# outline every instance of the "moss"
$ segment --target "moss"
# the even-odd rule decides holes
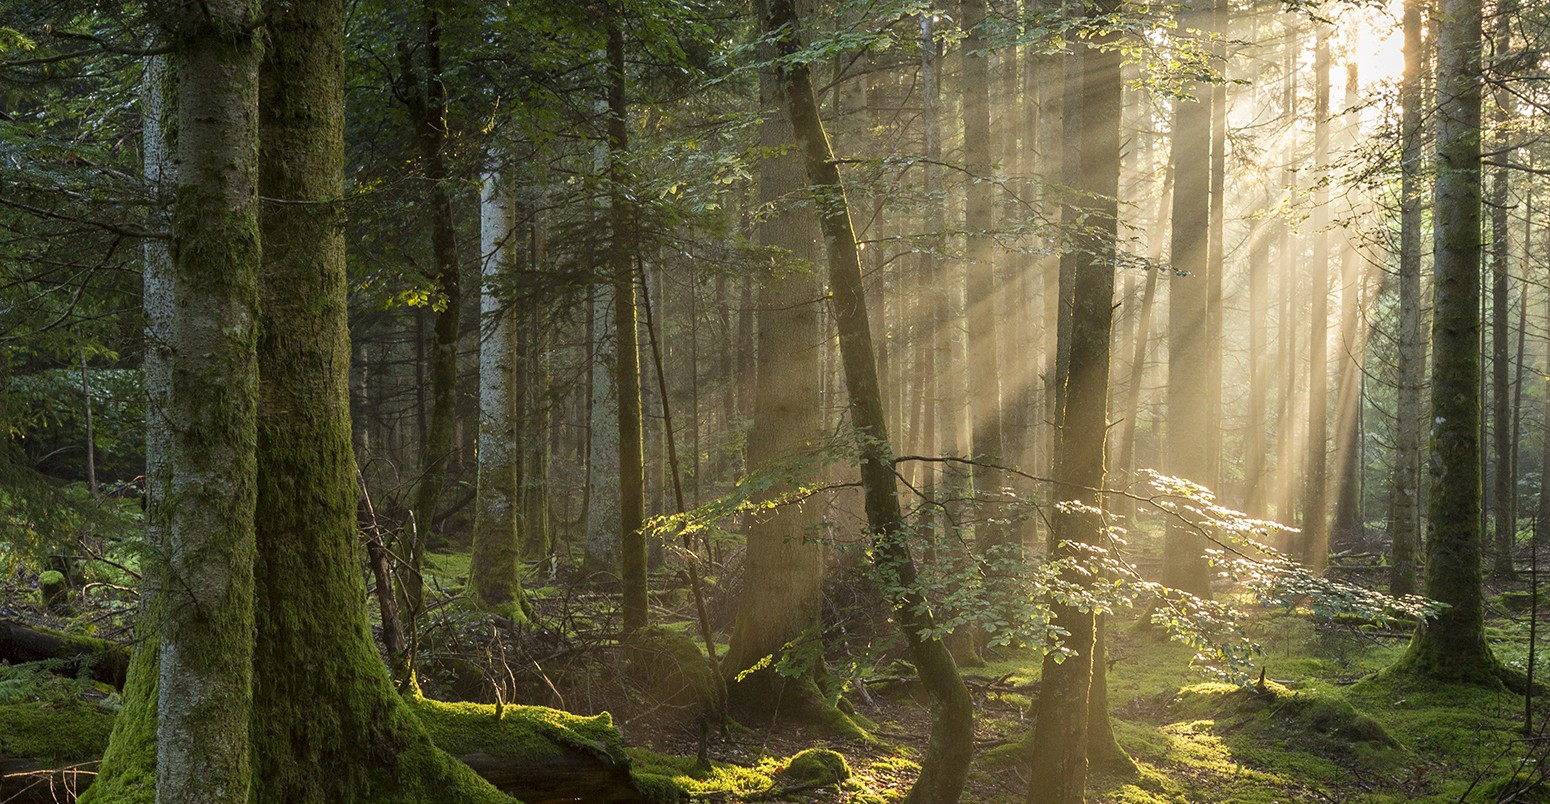
[[[650,800],[657,802],[679,801],[687,797],[702,797],[720,794],[746,798],[771,792],[776,787],[773,776],[780,766],[773,759],[761,759],[753,768],[712,761],[708,767],[700,765],[696,758],[662,755],[644,749],[630,748],[625,750],[631,760],[637,785],[642,791],[651,791]]]
[[[84,804],[151,804],[155,801],[154,789],[156,772],[156,702],[158,695],[158,651],[153,640],[144,640],[132,656],[122,697],[123,704],[114,721],[97,777],[78,800]]]
[[[689,718],[712,717],[719,720],[726,702],[726,687],[694,640],[679,631],[659,625],[640,629],[628,637],[625,647],[631,670],[639,676],[652,700],[661,703],[666,711],[677,710]]]
[[[498,757],[521,757],[526,758],[559,757],[574,749],[593,753],[617,762],[627,761],[623,743],[610,715],[605,713],[589,717],[537,706],[506,706],[499,709],[493,705],[462,702],[441,702],[419,697],[408,697],[407,702],[437,746],[453,755],[482,752]]]
[[[824,748],[812,748],[802,751],[790,758],[785,768],[779,772],[778,777],[782,781],[792,785],[817,787],[837,784],[851,778],[851,771],[844,756],[832,750]]]
[[[40,575],[38,583],[39,598],[42,605],[49,607],[59,606],[68,602],[69,591],[64,574],[56,570],[47,570]]]
[[[113,726],[113,716],[87,700],[68,703],[23,703],[0,706],[0,755],[36,759],[45,764],[53,764],[94,759],[102,755]]]

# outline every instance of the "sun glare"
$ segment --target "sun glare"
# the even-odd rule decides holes
[[[1402,2],[1388,2],[1384,8],[1362,8],[1349,16],[1349,35],[1353,38],[1351,44],[1352,54],[1358,66],[1358,78],[1364,88],[1380,83],[1397,82],[1400,78],[1404,67],[1402,30],[1400,24]]]

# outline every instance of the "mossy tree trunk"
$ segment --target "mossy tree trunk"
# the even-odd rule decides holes
[[[253,777],[256,802],[501,802],[509,800],[439,749],[396,691],[370,636],[356,530],[357,497],[348,402],[349,337],[343,208],[343,3],[318,1],[290,6],[271,16],[262,79],[260,127],[264,252],[259,368],[261,383],[258,449],[259,491],[257,586],[259,600],[254,661]]]
[[[168,390],[165,405],[168,487],[154,516],[165,523],[166,544],[159,611],[160,639],[156,774],[158,802],[169,804],[245,804],[251,780],[249,741],[253,668],[255,460],[257,285],[259,270],[257,101],[260,45],[256,29],[260,11],[254,0],[213,0],[166,11],[167,28],[178,48],[177,194],[172,227],[172,305],[167,344]]]
[[[1112,35],[1076,48],[1067,58],[1065,118],[1067,159],[1066,183],[1079,191],[1063,212],[1066,225],[1082,224],[1081,233],[1062,258],[1075,257],[1070,369],[1067,377],[1062,437],[1057,441],[1054,466],[1057,494],[1078,506],[1056,508],[1049,548],[1052,559],[1074,562],[1062,574],[1067,583],[1088,586],[1093,576],[1082,567],[1088,557],[1083,545],[1103,546],[1105,534],[1100,490],[1104,482],[1114,278],[1116,262],[1122,93],[1120,52],[1112,48]],[[1031,802],[1083,802],[1090,740],[1102,743],[1102,756],[1108,760],[1113,744],[1106,722],[1091,730],[1089,704],[1095,681],[1094,666],[1102,651],[1095,614],[1067,604],[1052,604],[1052,624],[1068,632],[1061,643],[1074,653],[1059,662],[1053,653],[1044,659],[1028,797]],[[1086,3],[1086,13],[1096,20],[1117,10],[1117,3]],[[1096,697],[1106,701],[1104,689]]]
[[[798,461],[814,450],[822,436],[817,342],[821,342],[821,291],[816,269],[818,225],[810,207],[792,202],[806,185],[801,155],[790,148],[793,138],[790,118],[778,90],[774,67],[765,67],[760,76],[761,108],[768,112],[760,130],[760,143],[772,156],[759,162],[760,203],[766,211],[757,228],[758,244],[767,251],[767,267],[758,290],[753,417],[747,441],[747,462],[752,471],[784,473],[780,462]],[[743,589],[723,670],[734,677],[766,656],[777,655],[793,640],[817,637],[824,567],[823,545],[812,538],[818,512],[810,506],[788,505],[749,518]],[[728,685],[729,701],[736,714],[767,720],[781,711],[803,717],[824,703],[810,683],[789,684],[770,668]],[[794,482],[783,480],[773,484],[763,497],[770,500],[795,490]],[[760,62],[769,63],[775,56],[772,43],[761,42]]]
[[[470,584],[479,603],[522,619],[524,598],[520,582],[521,543],[518,525],[519,495],[519,464],[523,450],[519,431],[517,398],[518,327],[508,288],[517,266],[517,245],[509,170],[497,159],[483,178],[481,201],[481,251],[483,282],[481,297],[478,480],[470,576]]]
[[[1438,9],[1437,130],[1436,192],[1434,210],[1434,270],[1431,488],[1429,492],[1424,594],[1449,606],[1418,629],[1402,665],[1439,679],[1494,683],[1500,669],[1485,639],[1481,559],[1482,554],[1480,432],[1481,165],[1481,56],[1482,18],[1479,0],[1442,0]]]
[[[822,124],[806,64],[791,58],[801,50],[797,38],[799,23],[793,0],[769,0],[762,28],[777,43],[779,89],[786,104],[801,153],[824,240],[828,264],[828,277],[853,425],[860,440],[860,469],[874,562],[893,601],[895,615],[932,705],[932,726],[920,776],[905,800],[917,804],[957,802],[966,780],[973,749],[973,713],[971,697],[943,641],[929,635],[936,627],[927,602],[916,586],[916,569],[907,544],[908,531],[902,516],[865,301],[858,250],[843,184]]]
[[[1421,0],[1406,0],[1402,20],[1404,63],[1401,88],[1401,123],[1402,137],[1400,243],[1398,270],[1399,316],[1399,382],[1396,406],[1395,460],[1390,529],[1391,553],[1390,593],[1398,596],[1416,592],[1417,556],[1420,538],[1419,507],[1420,458],[1422,426],[1420,405],[1424,379],[1425,337],[1422,324],[1421,265],[1422,191],[1420,185],[1422,148],[1422,118],[1421,77],[1426,60],[1422,50]]]
[[[1208,346],[1209,270],[1206,247],[1209,236],[1211,89],[1201,81],[1189,87],[1193,98],[1180,98],[1175,105],[1171,159],[1175,183],[1172,200],[1170,300],[1168,313],[1167,460],[1169,473],[1203,483],[1211,463],[1208,447],[1213,443],[1208,433],[1216,424],[1210,419]],[[1211,594],[1203,539],[1192,529],[1173,522],[1167,530],[1162,581],[1172,587],[1203,597]],[[1211,18],[1213,0],[1190,0],[1177,12],[1180,30],[1205,30]]]

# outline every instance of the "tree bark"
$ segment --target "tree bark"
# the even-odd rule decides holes
[[[1311,303],[1308,347],[1309,351],[1308,422],[1303,479],[1302,560],[1311,572],[1321,574],[1327,566],[1329,541],[1327,494],[1328,392],[1327,360],[1329,276],[1328,229],[1330,222],[1328,185],[1321,181],[1313,189],[1313,254],[1309,269]],[[1318,21],[1315,32],[1313,127],[1314,131],[1314,168],[1322,179],[1329,169],[1330,37],[1330,25]]]
[[[1481,195],[1481,9],[1478,0],[1442,0],[1439,7],[1437,94],[1437,170],[1434,221],[1434,270],[1432,420],[1433,449],[1424,594],[1449,606],[1419,628],[1402,663],[1421,673],[1439,679],[1495,683],[1500,668],[1485,638],[1481,566],[1482,532],[1480,517],[1482,498],[1479,433],[1480,397]]]
[[[1421,0],[1406,0],[1402,20],[1405,63],[1401,87],[1402,141],[1400,243],[1398,274],[1399,292],[1399,386],[1397,390],[1394,485],[1392,501],[1390,592],[1397,596],[1416,592],[1417,555],[1420,540],[1419,501],[1421,438],[1423,430],[1420,406],[1424,380],[1425,336],[1422,323],[1421,262],[1422,193],[1419,185],[1423,150],[1421,80],[1426,61],[1421,46]]]

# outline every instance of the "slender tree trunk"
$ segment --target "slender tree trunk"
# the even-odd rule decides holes
[[[1361,413],[1364,402],[1362,388],[1366,336],[1362,333],[1361,298],[1365,274],[1354,238],[1360,224],[1353,204],[1346,212],[1352,219],[1345,225],[1341,247],[1341,279],[1340,348],[1337,374],[1334,493],[1335,505],[1330,541],[1339,549],[1349,549],[1359,544],[1364,533]],[[1357,65],[1353,62],[1346,64],[1344,143],[1353,148],[1358,142],[1360,121],[1355,110],[1360,101]]]
[[[788,59],[798,52],[798,18],[792,0],[770,0],[763,28],[772,36],[782,60],[777,71],[779,89],[790,114],[822,230],[829,267],[828,275],[853,423],[861,438],[859,458],[874,564],[885,577],[884,587],[893,589],[894,612],[932,706],[931,738],[922,760],[922,772],[905,800],[914,804],[944,804],[957,801],[965,783],[973,750],[973,714],[971,698],[944,643],[929,635],[936,626],[927,604],[916,587],[916,569],[910,554],[898,494],[861,279],[860,261],[843,185],[820,118],[806,65]]]
[[[1311,300],[1309,338],[1308,428],[1303,479],[1302,560],[1313,573],[1322,573],[1327,566],[1329,547],[1327,454],[1328,446],[1328,379],[1327,362],[1329,275],[1328,229],[1330,222],[1328,188],[1322,181],[1313,190],[1313,254],[1309,270]],[[1330,25],[1317,22],[1315,38],[1314,79],[1314,167],[1322,180],[1329,169],[1329,108],[1331,89]]]
[[[417,158],[428,188],[431,234],[431,269],[427,278],[439,292],[432,337],[429,422],[421,448],[421,478],[415,492],[407,553],[410,568],[403,587],[411,622],[423,608],[423,555],[433,536],[434,525],[450,465],[456,451],[458,346],[461,330],[462,298],[457,258],[456,231],[449,171],[445,161],[450,138],[441,49],[444,16],[436,0],[423,0],[424,39],[421,43],[425,61],[423,73],[414,67],[409,44],[400,42],[399,60],[410,113],[416,134]]]
[[[1420,546],[1419,497],[1421,436],[1423,429],[1420,408],[1424,380],[1425,336],[1422,325],[1421,264],[1422,191],[1419,183],[1423,156],[1421,78],[1426,62],[1421,46],[1421,0],[1406,0],[1402,21],[1405,63],[1401,89],[1402,122],[1401,204],[1399,270],[1399,386],[1397,390],[1396,446],[1391,527],[1392,552],[1390,591],[1397,596],[1416,592],[1416,555]]]
[[[1211,87],[1197,81],[1190,89],[1195,98],[1176,100],[1172,152],[1175,185],[1172,206],[1168,377],[1167,388],[1169,472],[1203,484],[1211,468],[1209,431],[1218,425],[1211,418],[1209,312],[1211,286],[1207,248],[1209,238]],[[1211,595],[1203,539],[1193,529],[1172,523],[1166,535],[1163,580],[1168,586],[1201,596]],[[1178,10],[1180,30],[1207,30],[1214,0],[1190,0]]]
[[[1065,224],[1083,223],[1082,233],[1070,247],[1075,257],[1071,352],[1062,435],[1054,458],[1058,494],[1085,507],[1055,510],[1050,556],[1073,559],[1080,565],[1086,553],[1078,545],[1104,545],[1101,489],[1104,483],[1109,365],[1117,239],[1121,105],[1120,52],[1093,43],[1068,54],[1066,120],[1068,153],[1075,151],[1076,159],[1068,160],[1067,183],[1082,192],[1063,213]],[[1059,662],[1053,653],[1044,659],[1028,801],[1080,804],[1084,799],[1089,750],[1100,736],[1112,751],[1112,735],[1090,729],[1089,700],[1093,692],[1095,659],[1102,654],[1094,613],[1065,603],[1053,603],[1051,624],[1067,631],[1061,643],[1075,653]],[[1067,582],[1090,585],[1092,575],[1074,567],[1066,571]],[[1087,3],[1089,15],[1115,12],[1117,3]],[[1096,713],[1106,724],[1107,712]]]
[[[1205,471],[1199,480],[1220,494],[1226,493],[1222,465],[1223,429],[1222,372],[1224,343],[1225,203],[1225,186],[1227,131],[1227,55],[1223,37],[1228,36],[1229,0],[1212,0],[1210,29],[1218,38],[1210,43],[1211,56],[1223,73],[1222,80],[1210,85],[1210,194],[1208,236],[1206,243],[1206,275],[1208,279],[1207,316],[1204,358],[1207,362],[1207,384],[1204,390],[1210,425],[1204,430],[1207,441]]]
[[[1492,177],[1490,214],[1492,241],[1489,257],[1492,282],[1491,302],[1492,366],[1492,406],[1494,469],[1492,494],[1495,512],[1492,577],[1500,579],[1514,578],[1513,555],[1517,521],[1516,475],[1513,457],[1516,440],[1513,425],[1510,335],[1511,251],[1509,205],[1511,192],[1509,170],[1496,167]],[[1500,86],[1493,93],[1495,102],[1493,159],[1505,163],[1512,161],[1511,135],[1507,131],[1516,117],[1515,98],[1510,89]],[[1494,57],[1499,60],[1507,58],[1511,49],[1511,26],[1517,17],[1515,0],[1502,0],[1493,23]]]
[[[1484,636],[1480,515],[1482,492],[1479,440],[1480,390],[1479,335],[1481,231],[1481,9],[1478,0],[1440,0],[1439,13],[1437,91],[1437,167],[1434,234],[1434,267],[1432,426],[1433,455],[1426,555],[1424,595],[1449,606],[1419,628],[1404,661],[1410,668],[1435,678],[1493,683],[1500,669]]]
[[[625,164],[628,148],[625,58],[621,11],[609,10],[607,55],[609,68],[608,105],[610,248],[609,261],[613,284],[615,349],[614,383],[618,393],[618,438],[620,506],[617,536],[620,547],[620,574],[623,591],[623,622],[626,632],[645,627],[648,617],[647,582],[647,548],[644,533],[644,447],[642,435],[641,385],[634,264],[637,250],[636,214],[626,187],[629,177]]]
[[[479,364],[479,435],[477,496],[469,583],[480,603],[522,619],[524,598],[520,582],[521,537],[518,528],[520,463],[526,442],[518,428],[518,383],[528,379],[518,377],[518,324],[507,287],[516,273],[518,253],[510,167],[496,157],[484,177],[481,196],[481,236],[482,286]]]

